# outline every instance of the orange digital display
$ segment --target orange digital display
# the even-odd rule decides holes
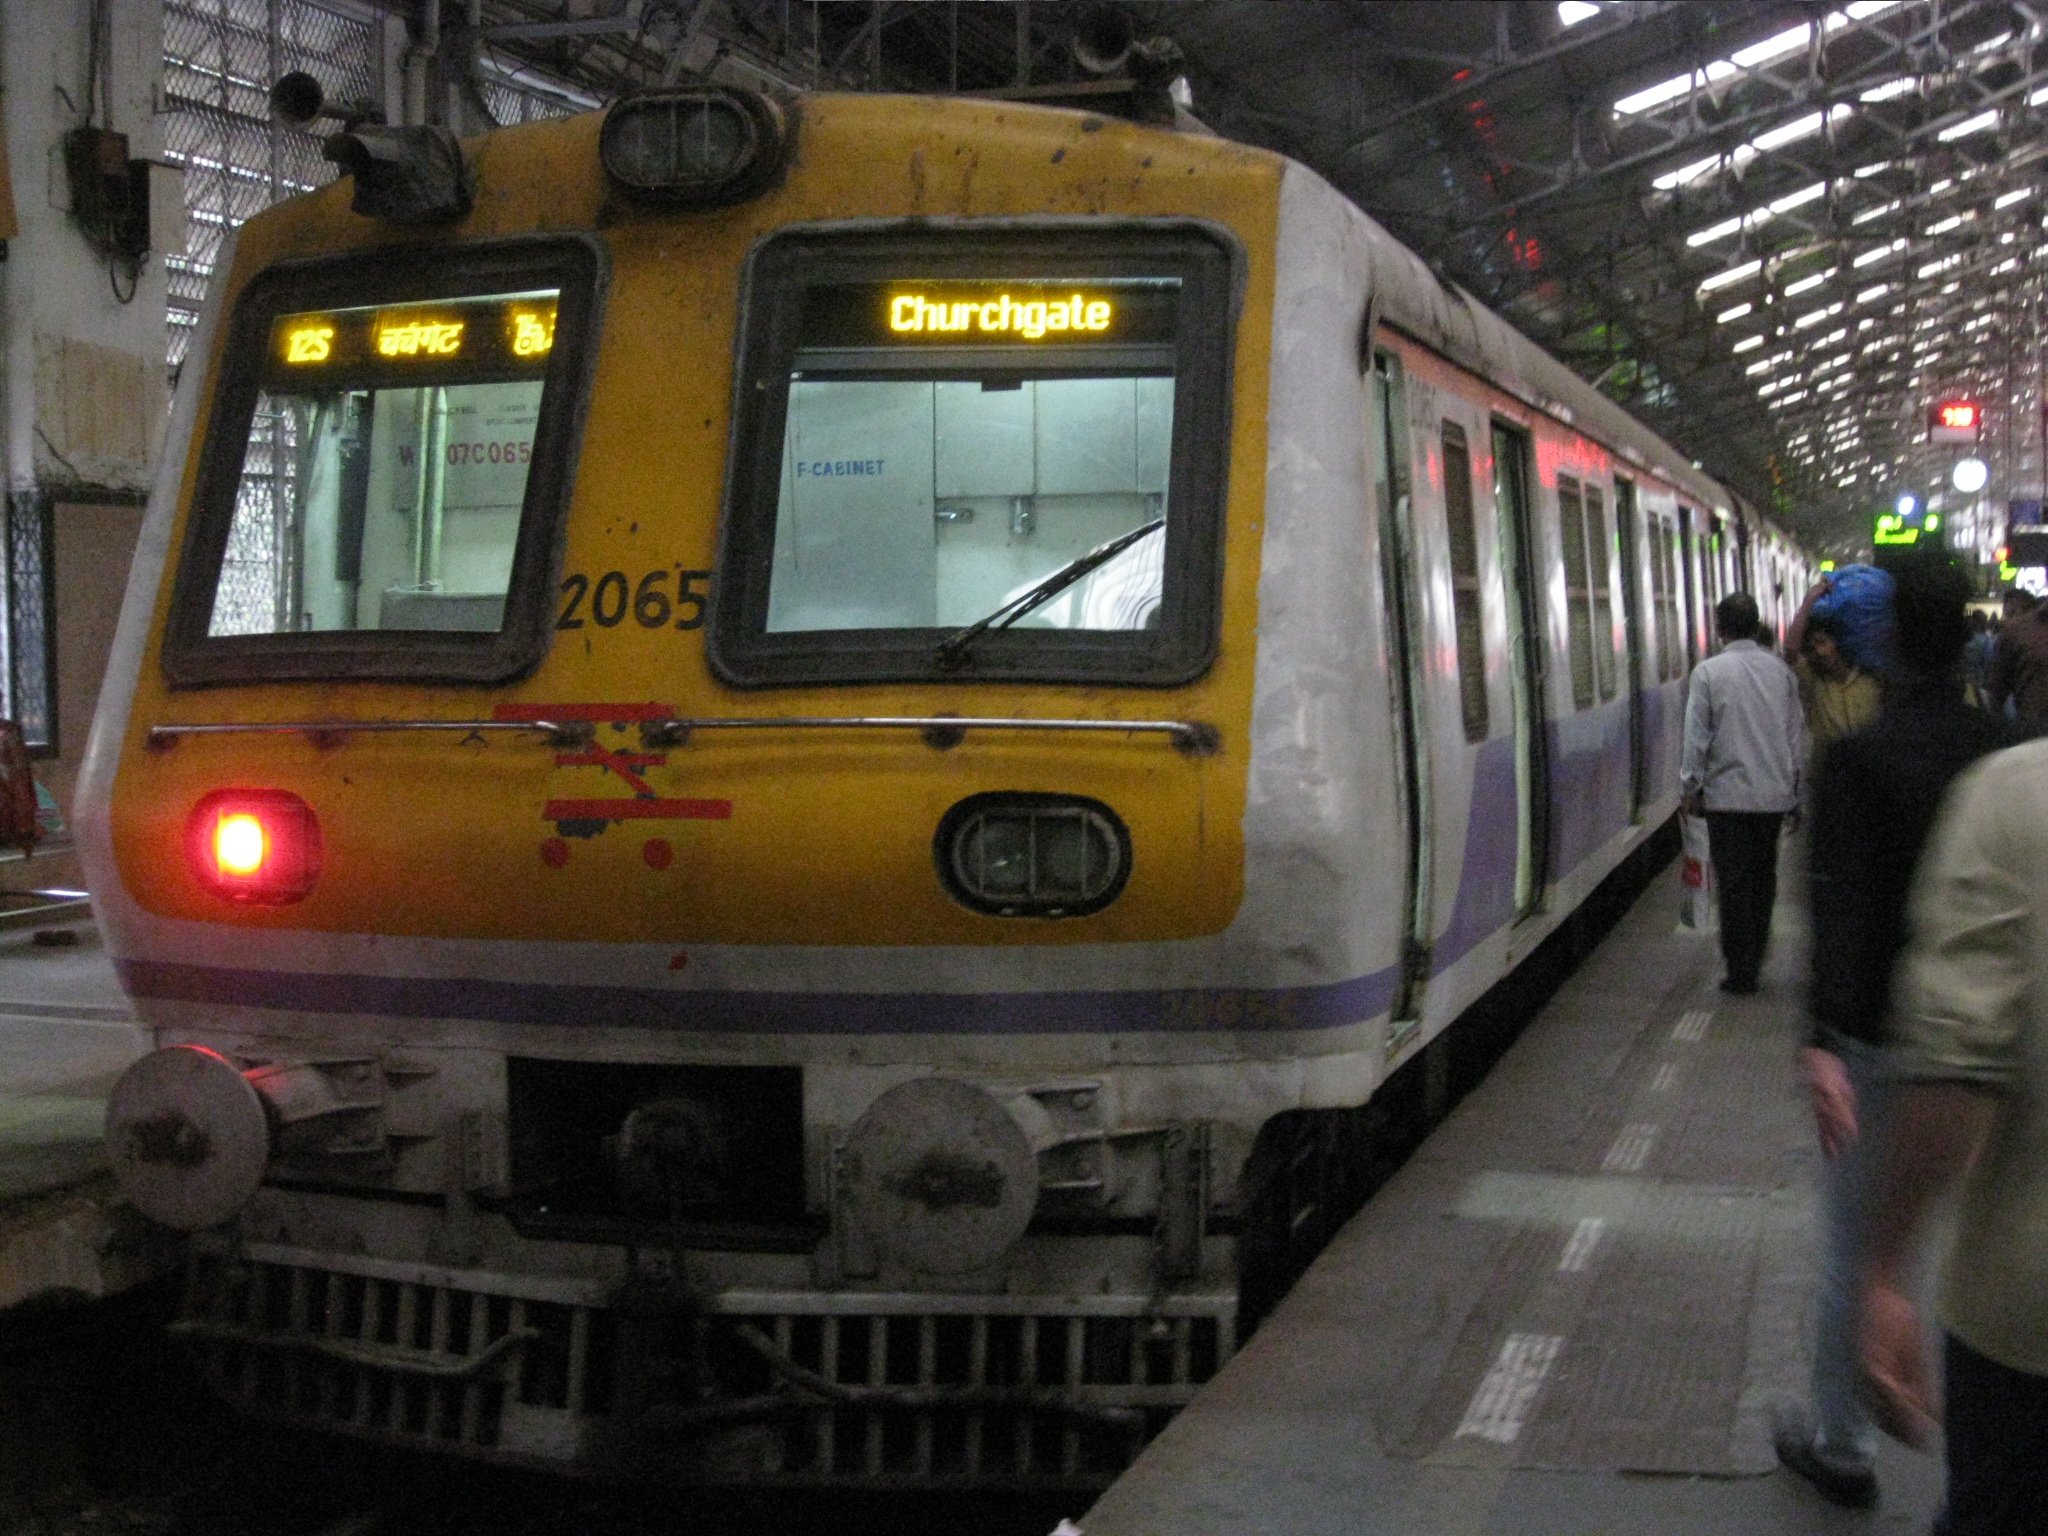
[[[1946,428],[1966,430],[1973,429],[1978,426],[1978,408],[1975,403],[1964,401],[1943,402],[1937,409],[1938,424]]]

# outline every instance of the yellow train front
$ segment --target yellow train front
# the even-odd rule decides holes
[[[220,1391],[252,1412],[476,1455],[704,1480],[882,1484],[1099,1483],[1230,1357],[1238,1337],[1503,1039],[1498,988],[1610,882],[1653,867],[1673,812],[1684,672],[1747,545],[1726,493],[1569,371],[1454,289],[1301,165],[1200,134],[991,102],[676,90],[462,144],[438,129],[355,127],[329,144],[351,174],[240,229],[187,362],[88,753],[78,816],[95,904],[124,983],[159,1043],[114,1090],[107,1148],[125,1196],[194,1241],[182,1332]]]
[[[125,1192],[152,1217],[199,1234],[183,1331],[223,1392],[253,1411],[482,1454],[750,1480],[1090,1478],[1115,1465],[1232,1350],[1236,1288],[1227,1239],[1205,1234],[1220,1087],[1184,957],[1239,912],[1271,273],[1277,159],[1080,114],[954,102],[682,92],[462,145],[427,131],[359,130],[353,176],[241,228],[181,390],[83,795],[94,888],[123,979],[163,1046],[121,1083],[108,1131]],[[1271,1106],[1240,1117],[1236,1162]]]

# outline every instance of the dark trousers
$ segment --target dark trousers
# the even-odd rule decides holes
[[[1946,1506],[1935,1527],[1936,1536],[2038,1536],[2048,1529],[2048,1483],[2042,1470],[2048,1465],[2048,1377],[2018,1371],[1988,1359],[1949,1334],[1945,1350],[1945,1424],[1948,1479]]]
[[[1765,954],[1775,900],[1779,835],[1784,813],[1756,812],[1710,812],[1706,813],[1710,853],[1720,900],[1721,947],[1730,981],[1743,986],[1754,986]]]

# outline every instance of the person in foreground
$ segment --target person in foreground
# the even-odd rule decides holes
[[[1935,1196],[1961,1179],[1960,1217],[1943,1276],[1940,1310],[1945,1336],[1947,1490],[1936,1536],[2037,1536],[2048,1531],[2048,1022],[2042,1018],[2048,975],[2048,742],[2036,741],[2000,752],[1966,771],[1942,811],[1911,900],[1912,937],[1901,975],[1889,1065],[1899,1090],[1863,1286],[1863,1362],[1878,1424],[1912,1444],[1924,1444],[1941,1414],[1908,1284],[1918,1237]]]
[[[1732,993],[1755,993],[1767,943],[1775,897],[1779,834],[1788,815],[1797,815],[1805,750],[1801,708],[1794,674],[1779,658],[1757,645],[1758,609],[1750,594],[1737,592],[1724,597],[1714,608],[1722,649],[1695,667],[1687,700],[1680,790],[1686,813],[1705,817],[1721,903],[1721,947],[1728,971],[1721,988]]]
[[[1857,1293],[1875,1190],[1874,1156],[1884,1148],[1890,1095],[1880,1058],[1892,1006],[1892,975],[1906,940],[1906,908],[1914,872],[1946,789],[1969,764],[2019,738],[1966,700],[1960,667],[1967,636],[1968,577],[1943,558],[1907,562],[1894,572],[1895,664],[1884,682],[1881,712],[1871,726],[1841,737],[1819,755],[1811,796],[1808,837],[1812,939],[1809,998],[1810,1034],[1800,1057],[1825,1159],[1822,1178],[1823,1244],[1810,1413],[1781,1417],[1774,1440],[1780,1461],[1833,1501],[1851,1508],[1876,1503],[1875,1431],[1858,1395]]]

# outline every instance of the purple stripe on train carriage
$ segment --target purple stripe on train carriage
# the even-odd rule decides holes
[[[1595,735],[1595,741],[1567,753],[1559,721],[1548,722],[1551,757],[1551,878],[1562,878],[1627,828],[1631,769],[1628,746],[1628,710],[1620,700],[1574,717],[1572,735]]]
[[[850,994],[696,990],[288,972],[131,960],[116,964],[127,991],[142,998],[311,1012],[550,1025],[604,1024],[701,1032],[796,1034],[961,1033],[965,1034],[1294,1031],[1333,1028],[1373,1018],[1390,1008],[1396,979],[1393,967],[1346,981],[1313,986],[1071,992]]]
[[[1518,800],[1514,736],[1510,734],[1486,739],[1474,754],[1472,795],[1466,822],[1464,855],[1452,915],[1433,945],[1433,970],[1439,973],[1453,965],[1492,934],[1514,921],[1514,894],[1518,847]]]

